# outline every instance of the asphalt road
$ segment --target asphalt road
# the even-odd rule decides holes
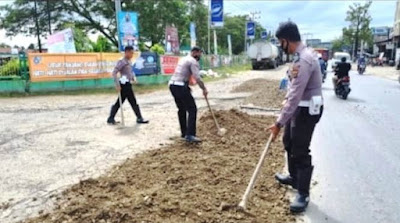
[[[323,86],[325,108],[323,116],[315,131],[311,147],[315,167],[314,172],[315,183],[312,189],[311,203],[304,217],[312,222],[347,223],[391,223],[400,222],[400,133],[400,85],[397,81],[393,81],[368,75],[368,67],[366,76],[359,76],[355,71],[351,72],[351,92],[347,101],[335,97],[331,81],[332,74],[329,75]]]

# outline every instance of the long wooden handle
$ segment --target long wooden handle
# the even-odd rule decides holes
[[[273,135],[271,134],[266,145],[264,150],[259,160],[255,170],[253,174],[245,192],[239,205],[241,208],[246,209],[246,203],[252,189],[263,164],[268,151],[270,145],[272,141]]]
[[[122,104],[122,100],[121,93],[119,90],[118,95],[120,107],[121,118],[121,122],[122,126],[125,126],[124,119]]]
[[[211,113],[214,120],[216,126],[219,131],[220,127],[212,110],[207,97],[205,96],[206,101],[209,109]]]

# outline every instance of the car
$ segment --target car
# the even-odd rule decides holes
[[[351,63],[351,57],[349,53],[345,52],[338,52],[334,53],[334,55],[332,59],[332,69],[335,69],[336,65],[340,62],[343,57],[346,57],[346,61],[350,63]]]

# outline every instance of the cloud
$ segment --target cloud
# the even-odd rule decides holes
[[[261,11],[261,17],[258,21],[268,29],[276,29],[281,21],[287,21],[289,18],[298,24],[299,28],[302,33],[312,33],[314,38],[319,38],[324,41],[328,41],[340,36],[342,32],[342,28],[347,26],[348,22],[345,21],[346,13],[350,5],[355,2],[362,3],[362,1],[329,1],[325,0],[319,1],[263,1],[225,0],[225,13],[231,12],[233,15],[242,14],[249,14],[250,11]],[[396,2],[393,0],[391,1],[373,1],[369,11],[372,18],[371,26],[393,26]]]

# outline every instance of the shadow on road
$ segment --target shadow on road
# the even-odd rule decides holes
[[[321,210],[318,207],[318,206],[311,201],[309,204],[307,211],[304,218],[305,222],[316,223],[343,223],[325,213]]]

